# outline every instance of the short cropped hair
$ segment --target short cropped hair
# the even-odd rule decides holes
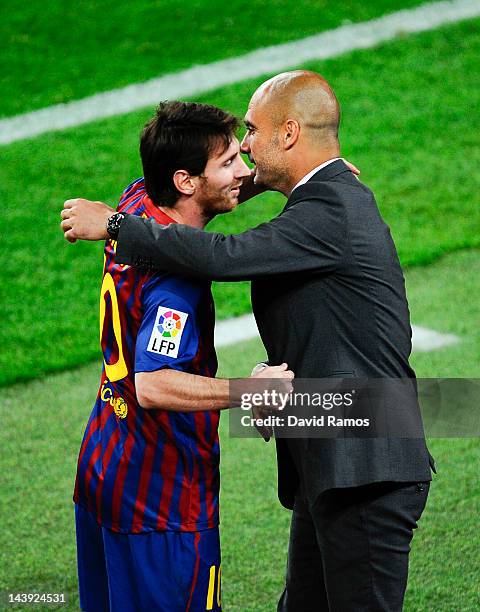
[[[181,194],[174,185],[173,178],[176,171],[180,169],[186,170],[193,176],[201,176],[206,166],[211,153],[220,149],[220,155],[228,148],[239,126],[239,121],[235,116],[214,106],[190,102],[172,101],[164,101],[159,104],[155,115],[145,126],[142,132],[140,142],[140,152],[143,168],[146,192],[155,204],[173,207]]]

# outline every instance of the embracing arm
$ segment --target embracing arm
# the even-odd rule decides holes
[[[135,374],[135,386],[138,402],[145,409],[165,409],[185,412],[228,408],[230,404],[229,391],[229,381],[224,379],[216,379],[187,373],[170,369],[162,369],[157,371],[147,372],[139,372]]]
[[[264,276],[318,270],[334,270],[342,256],[344,228],[341,212],[334,207],[325,206],[320,200],[298,201],[273,220],[240,234],[226,236],[219,233],[211,233],[180,224],[160,225],[151,220],[128,216],[122,222],[118,238],[116,260],[120,263],[132,265],[145,265],[189,276],[223,281],[236,280],[248,280]]]
[[[326,194],[328,199],[306,197],[289,204],[279,216],[269,222],[240,234],[229,235],[207,232],[182,224],[158,225],[154,220],[127,215],[120,225],[116,254],[117,263],[132,265],[143,265],[188,276],[223,281],[249,280],[264,276],[311,271],[331,271],[337,267],[343,255],[345,243],[345,222],[342,207]],[[115,211],[101,202],[93,202],[81,199],[65,201],[61,225],[67,240],[74,243],[77,239],[97,240],[109,238],[106,228],[107,220]]]
[[[175,411],[189,412],[207,410],[224,409],[240,405],[242,385],[230,385],[231,379],[217,379],[192,374],[167,368],[144,372],[136,372],[135,377],[135,386],[138,402],[144,409],[163,409]],[[252,378],[275,379],[283,379],[289,389],[289,383],[293,378],[293,373],[285,363],[278,366],[269,366],[255,373]],[[238,393],[238,397],[233,395]]]

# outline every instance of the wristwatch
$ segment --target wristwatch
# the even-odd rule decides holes
[[[125,217],[125,213],[120,212],[116,212],[107,219],[107,223],[106,228],[109,235],[112,240],[117,240],[121,223]]]

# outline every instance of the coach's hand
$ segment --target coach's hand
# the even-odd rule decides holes
[[[105,203],[98,201],[91,201],[81,198],[66,200],[61,215],[62,220],[61,225],[65,239],[72,243],[79,239],[84,240],[104,240],[109,238],[106,227],[108,218],[116,211]]]

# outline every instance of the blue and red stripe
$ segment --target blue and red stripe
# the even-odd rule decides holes
[[[87,425],[79,456],[74,500],[94,514],[99,523],[115,531],[126,533],[138,533],[156,530],[196,531],[216,526],[218,522],[219,454],[218,431],[219,413],[215,411],[184,413],[142,409],[137,403],[134,382],[135,344],[143,313],[142,290],[154,273],[115,264],[115,244],[106,241],[104,274],[111,274],[117,295],[123,352],[128,374],[123,380],[109,381],[103,369],[96,402]],[[197,317],[201,324],[197,353],[188,366],[188,372],[205,376],[214,376],[217,366],[213,343],[214,312],[211,294],[207,289],[204,298],[198,306]],[[117,209],[134,214],[152,217],[159,223],[167,224],[173,221],[155,206],[145,193],[143,180],[139,179],[128,186]],[[101,298],[106,304],[102,341],[105,363],[112,365],[118,360],[120,351],[114,333],[111,297],[107,291]],[[128,412],[124,418],[115,414],[112,402],[120,397],[127,403]]]

